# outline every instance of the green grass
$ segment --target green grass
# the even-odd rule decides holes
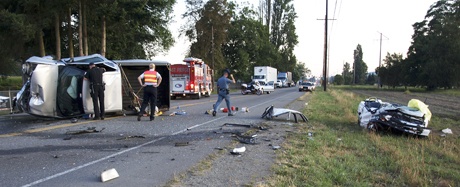
[[[21,89],[22,85],[22,77],[20,76],[10,76],[6,78],[0,78],[0,91],[5,90],[17,90]]]
[[[283,147],[284,151],[278,152],[278,163],[274,167],[275,175],[269,182],[269,186],[460,186],[460,180],[460,139],[458,135],[449,136],[444,138],[435,133],[431,134],[429,138],[416,138],[385,133],[370,133],[358,126],[356,114],[357,105],[363,98],[343,90],[332,89],[328,92],[317,92],[311,96],[308,107],[303,112],[311,119],[306,125],[300,126],[299,132],[288,137]],[[459,126],[455,120],[434,117],[430,124],[434,129]],[[307,136],[308,131],[313,133],[312,140]]]

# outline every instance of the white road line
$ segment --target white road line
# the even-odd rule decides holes
[[[111,158],[122,154],[142,147],[147,145],[152,144],[165,138],[166,137],[161,137],[145,143],[139,145],[119,152],[113,154],[87,163],[70,169],[53,175],[36,181],[22,186],[24,187],[28,187],[39,184],[44,182],[61,176],[75,171],[83,168],[89,166],[93,165],[97,163]],[[200,124],[197,124],[193,126],[187,128],[173,133],[170,135],[176,135],[187,131],[194,128],[213,122],[224,118],[228,116],[223,116]],[[283,95],[259,104],[250,107],[248,108],[252,108],[277,100],[282,97],[286,97],[291,95],[297,92],[293,92],[293,93],[287,95]]]

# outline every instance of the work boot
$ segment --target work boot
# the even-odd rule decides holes
[[[234,116],[234,114],[232,113],[228,113],[228,116]]]
[[[100,120],[100,117],[94,117],[93,120]]]
[[[139,115],[138,114],[137,121],[141,121],[141,117],[143,116]]]
[[[156,118],[153,116],[152,116],[150,117],[150,121],[152,121]]]
[[[215,118],[216,115],[216,111],[213,111],[212,114]]]

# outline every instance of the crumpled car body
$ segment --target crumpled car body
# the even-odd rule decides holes
[[[302,113],[298,111],[290,109],[282,108],[274,108],[274,106],[272,104],[271,106],[267,107],[261,117],[261,118],[265,118],[270,120],[281,115],[288,115],[289,119],[290,119],[291,114],[294,118],[294,120],[297,124],[299,122],[298,118],[302,119],[305,122],[309,121],[308,120],[308,118]]]
[[[115,63],[97,54],[88,56],[76,57],[72,59],[63,59],[58,61],[45,57],[30,57],[23,65],[23,78],[27,80],[16,96],[16,105],[20,111],[28,113],[33,115],[46,117],[67,118],[79,116],[94,112],[92,100],[90,94],[89,81],[83,79],[85,73],[88,68],[89,63],[93,62],[96,66],[107,69],[103,76],[103,80],[106,84],[105,93],[105,108],[106,112],[115,112],[122,111],[121,80],[121,76],[119,68]]]
[[[428,109],[427,105],[420,101],[415,99],[410,100],[408,106],[402,106],[395,104],[384,102],[375,98],[369,98],[359,104],[358,109],[358,121],[359,125],[370,130],[377,131],[385,130],[401,132],[415,135],[428,136],[431,131],[428,127],[428,124],[431,117],[431,113]]]

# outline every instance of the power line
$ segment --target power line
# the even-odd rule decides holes
[[[329,72],[330,66],[329,67],[330,61],[330,49],[331,43],[330,45],[331,39],[332,34],[329,34],[328,39],[328,48],[327,46],[328,53],[327,58],[327,62],[326,67],[327,65],[327,70],[326,75],[329,76]],[[333,18],[332,20],[331,18],[332,22],[330,30],[330,33],[332,33],[332,32],[336,18],[335,15],[336,17],[337,1],[339,0],[336,0],[335,2],[334,9]]]

